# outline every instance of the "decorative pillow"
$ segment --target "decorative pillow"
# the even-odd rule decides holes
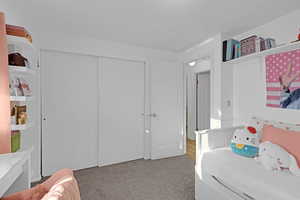
[[[256,128],[252,127],[246,127],[243,129],[238,129],[234,132],[232,140],[230,145],[233,152],[239,155],[247,157],[255,157],[258,155],[258,151],[259,139],[257,135],[257,131]]]
[[[274,144],[276,144],[280,146],[285,149],[285,150],[296,158],[298,166],[300,166],[300,147],[299,143],[300,139],[300,132],[293,131],[281,129],[282,128],[277,128],[271,125],[265,125],[263,128],[261,141],[264,142],[268,141]]]
[[[279,171],[290,168],[290,154],[278,145],[272,143],[268,141],[266,142],[264,142],[259,145],[259,160],[266,169],[271,170],[275,170]]]
[[[297,162],[295,158],[284,149],[278,145],[272,143],[268,141],[264,142],[259,145],[259,160],[264,167],[268,170],[278,170],[276,171],[290,170],[291,173],[297,176],[299,176],[300,174],[300,170],[297,164]]]

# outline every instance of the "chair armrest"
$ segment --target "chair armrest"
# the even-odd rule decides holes
[[[244,127],[242,126],[237,126],[235,127],[226,128],[214,129],[210,129],[198,131],[195,131],[196,137],[196,161],[197,163],[199,159],[201,155],[201,154],[218,148],[227,147],[230,145],[230,142],[233,134],[236,129],[240,129]]]

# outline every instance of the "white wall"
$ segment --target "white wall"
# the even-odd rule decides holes
[[[1,3],[0,11],[4,12],[6,16],[6,22],[10,24],[18,25],[26,27],[31,33],[33,37],[33,44],[39,49],[50,50],[90,55],[105,57],[120,58],[139,61],[145,61],[148,66],[155,67],[160,67],[152,63],[159,63],[159,61],[171,61],[179,64],[179,53],[158,50],[113,42],[94,39],[81,36],[69,35],[66,33],[58,33],[58,30],[51,33],[47,32],[44,32],[37,27],[32,26],[30,22],[32,20],[24,16],[20,16],[18,11],[20,8],[8,1],[5,1]],[[40,162],[41,158],[40,149],[40,132],[38,132],[33,134],[33,144],[35,147],[32,160],[33,175],[33,180],[38,180],[40,177]],[[36,126],[40,127],[40,123]],[[38,130],[42,130],[39,127]]]
[[[180,58],[183,63],[187,63],[194,60],[209,59],[211,64],[211,83],[212,81],[211,90],[211,128],[219,128],[221,125],[221,71],[222,45],[221,34],[219,34],[189,49],[182,53]]]
[[[299,123],[299,117],[300,111],[296,110],[288,110],[269,108],[265,106],[266,101],[265,86],[265,68],[262,60],[257,58],[234,66],[233,69],[233,119],[234,124],[239,124],[245,122],[253,115],[267,119],[276,120],[293,123]],[[235,37],[237,39],[241,39],[254,34],[263,37],[271,37],[275,38],[278,44],[290,42],[296,40],[299,28],[300,10],[281,17],[269,23]],[[231,74],[223,76],[230,80]],[[229,88],[226,93],[232,92]]]

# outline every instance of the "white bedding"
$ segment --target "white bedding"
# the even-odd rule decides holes
[[[234,186],[236,189],[253,197],[257,200],[300,200],[300,177],[294,176],[287,172],[278,172],[268,171],[257,161],[253,159],[240,156],[235,154],[228,148],[223,148],[208,152],[203,154],[201,161],[201,166],[203,177],[209,177],[214,176],[230,186]]]

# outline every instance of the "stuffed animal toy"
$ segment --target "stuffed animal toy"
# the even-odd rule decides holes
[[[267,170],[276,171],[290,170],[291,173],[297,176],[300,176],[300,170],[296,161],[295,157],[290,154],[284,149],[278,145],[272,143],[268,141],[264,142],[259,145],[259,158],[258,158],[261,163]]]
[[[234,132],[233,137],[231,141],[231,145],[230,145],[233,152],[239,155],[252,158],[257,156],[258,154],[258,150],[259,140],[257,132],[255,128],[253,127],[246,127],[243,129],[239,129]]]

